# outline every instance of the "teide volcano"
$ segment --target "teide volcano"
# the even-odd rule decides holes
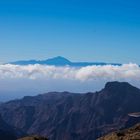
[[[56,57],[44,60],[24,60],[12,62],[10,62],[10,64],[19,65],[35,65],[33,64],[48,65],[61,66],[65,66],[67,65],[77,67],[89,66],[94,65],[115,65],[119,66],[122,64],[116,63],[112,63],[96,62],[72,62],[69,60],[61,56],[58,56]]]
[[[129,126],[139,122],[140,120],[139,118],[132,118],[127,115],[134,112],[140,112],[140,90],[137,88],[132,86],[128,83],[110,82],[106,84],[104,89],[99,92],[94,93],[78,94],[70,93],[66,92],[60,93],[54,92],[36,96],[34,97],[24,97],[23,99],[11,101],[0,105],[0,112],[4,120],[5,121],[12,126],[22,130],[26,133],[30,134],[34,134],[46,136],[51,140],[80,140],[84,139],[87,140],[94,140],[99,137],[109,132],[123,128],[129,127]]]

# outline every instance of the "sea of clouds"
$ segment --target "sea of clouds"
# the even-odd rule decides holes
[[[36,65],[28,65],[24,66],[7,64],[3,65],[0,65],[0,79],[8,79],[6,78],[12,79],[10,78],[17,79],[23,79],[21,78],[28,79],[36,80],[39,79],[59,79],[74,80],[83,81],[81,82],[100,80],[108,80],[106,81],[115,80],[122,80],[126,81],[135,80],[140,80],[140,68],[137,64],[133,64],[131,63],[129,64],[124,64],[121,66],[106,65],[102,66],[95,66],[97,65],[82,67],[75,67],[65,66],[61,67],[44,65],[34,64]]]
[[[65,66],[61,67],[35,64],[37,65],[28,65],[24,66],[7,64],[3,65],[0,65],[0,94],[3,95],[12,95],[13,93],[22,95],[26,95],[35,93],[36,94],[40,92],[57,91],[63,91],[65,90],[73,92],[83,92],[99,90],[103,87],[106,82],[113,81],[123,81],[128,82],[134,85],[135,86],[140,87],[140,68],[137,64],[133,64],[132,63],[128,64],[124,64],[120,66],[107,65],[103,66],[95,66],[97,65],[82,67],[75,67]]]

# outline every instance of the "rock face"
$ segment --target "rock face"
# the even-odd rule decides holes
[[[119,131],[109,134],[108,135],[98,139],[99,140],[140,140],[140,124],[135,125],[134,127],[124,130]]]
[[[47,138],[39,136],[29,136],[27,137],[25,137],[17,140],[49,140]]]
[[[109,132],[112,132],[120,129],[121,128],[125,128],[133,125],[140,122],[140,118],[132,118],[127,114],[134,112],[140,112],[140,90],[134,87],[127,83],[111,82],[106,84],[105,88],[99,92],[94,93],[80,94],[74,94],[66,92],[60,93],[49,93],[32,97],[24,97],[23,99],[11,101],[0,105],[0,112],[5,121],[12,126],[22,130],[30,135],[38,135],[47,136],[51,140],[83,140],[81,139],[90,140],[94,140],[100,137]]]

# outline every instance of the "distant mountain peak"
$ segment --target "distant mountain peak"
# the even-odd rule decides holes
[[[32,65],[37,64],[48,65],[63,66],[69,65],[70,66],[80,67],[85,66],[100,65],[109,65],[107,64],[112,65],[116,65],[120,66],[121,64],[114,63],[110,64],[112,63],[97,62],[72,62],[64,57],[62,56],[59,56],[51,58],[44,60],[24,60],[12,62],[10,62],[10,64],[21,65]]]
[[[60,56],[59,56],[52,58],[46,60],[48,61],[56,61],[68,63],[71,63],[69,60],[64,57]]]
[[[65,60],[69,61],[69,60],[62,56],[57,56],[51,59],[58,59]]]
[[[56,56],[58,57],[51,58],[46,60],[47,64],[52,65],[67,65],[72,63],[67,59],[61,56]]]

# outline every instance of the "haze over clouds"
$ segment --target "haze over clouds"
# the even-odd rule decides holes
[[[37,64],[35,65],[31,65],[23,66],[7,64],[5,65],[0,65],[0,90],[3,95],[6,96],[8,95],[8,98],[12,97],[13,98],[17,97],[21,97],[25,95],[30,95],[42,93],[50,91],[62,91],[79,92],[83,92],[99,90],[103,87],[106,82],[111,81],[124,81],[129,82],[135,86],[140,87],[139,82],[140,84],[140,68],[137,64],[133,64],[132,63],[128,64],[124,64],[121,66],[114,66],[110,65],[102,66],[98,66],[76,67],[71,67],[69,66],[61,67],[42,65]]]

